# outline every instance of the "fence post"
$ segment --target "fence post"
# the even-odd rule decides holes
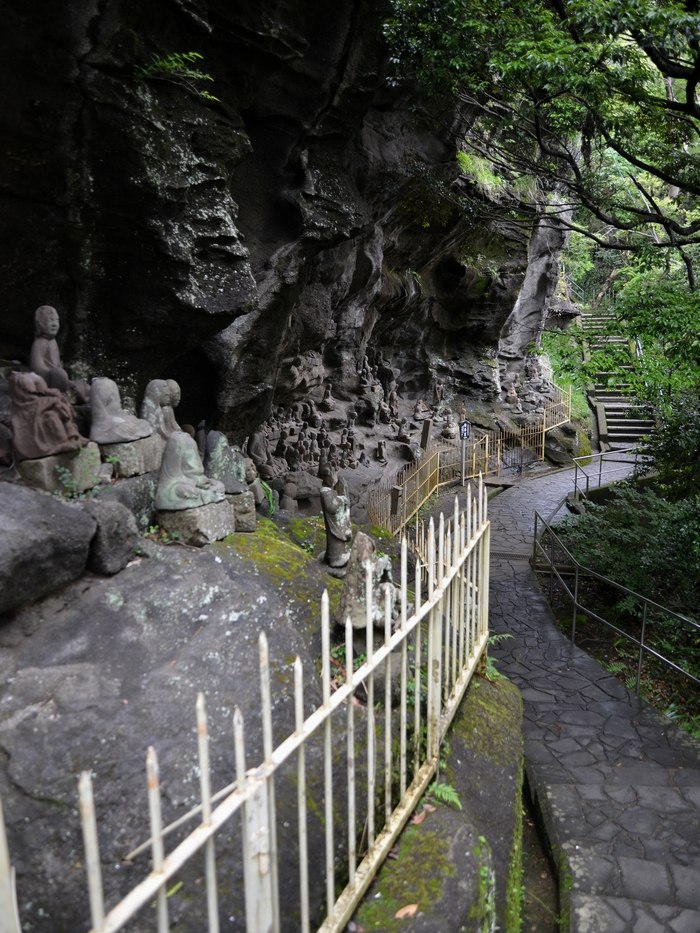
[[[639,695],[640,688],[641,672],[643,660],[643,655],[645,639],[645,632],[647,616],[647,611],[648,607],[645,601],[644,606],[641,632],[637,672],[636,683],[636,694]]]
[[[9,848],[7,841],[1,799],[0,802],[0,923],[3,933],[22,933],[17,912],[17,907],[15,889],[14,870],[10,862]]]
[[[427,759],[436,759],[439,755],[440,732],[439,728],[441,705],[441,668],[442,646],[441,641],[442,623],[440,610],[434,608],[429,611],[428,622],[427,713]],[[436,585],[436,556],[434,523],[431,517],[429,526],[428,545],[428,585],[427,598],[432,599]]]
[[[270,933],[273,929],[273,896],[271,878],[270,842],[268,821],[269,813],[269,804],[266,779],[259,773],[262,769],[248,772],[245,782],[254,784],[254,789],[244,804],[243,831],[246,839],[246,858],[244,866],[246,913],[246,928],[249,933]]]
[[[573,606],[572,631],[571,639],[574,646],[575,641],[577,622],[578,596],[579,582],[579,568],[577,564],[575,572],[574,597]]]

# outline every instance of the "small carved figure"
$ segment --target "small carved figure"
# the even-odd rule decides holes
[[[426,404],[422,399],[418,399],[415,404],[413,416],[414,420],[420,421],[431,417],[432,413],[431,409]]]
[[[322,417],[313,399],[309,399],[308,402],[309,407],[308,420],[309,425],[315,429],[320,428],[322,421]]]
[[[323,398],[319,405],[320,411],[329,412],[333,410],[335,406],[335,401],[332,396],[332,386],[329,382],[325,388]]]
[[[281,466],[279,462],[274,461],[270,454],[267,439],[262,428],[259,428],[251,434],[248,440],[247,451],[248,455],[253,461],[261,478],[267,480],[282,474],[286,468]],[[289,445],[287,450],[291,449],[291,445]]]
[[[89,442],[81,436],[75,423],[71,405],[59,389],[48,387],[44,379],[36,373],[12,373],[8,380],[11,403],[12,443],[16,461],[36,459],[74,451]]]
[[[459,429],[453,414],[450,411],[447,416],[447,420],[441,432],[442,436],[447,439],[453,439],[457,437],[459,433]]]
[[[342,568],[347,564],[350,554],[350,543],[352,536],[349,501],[345,484],[342,479],[337,482],[336,488],[323,487],[321,491],[321,502],[326,532],[326,549],[324,557],[325,562],[332,568]]]
[[[285,483],[282,495],[280,499],[280,509],[292,512],[297,512],[297,501],[296,503],[297,488],[296,484],[290,481],[285,482]]]
[[[198,507],[223,500],[225,496],[224,484],[205,475],[196,442],[186,432],[173,432],[168,438],[159,475],[155,501],[156,509],[166,511],[176,511]]]
[[[382,440],[378,442],[375,456],[378,462],[382,464],[386,464],[388,462],[387,458],[386,443],[387,442]]]
[[[392,419],[398,419],[398,396],[396,390],[392,389],[388,397],[388,402],[391,413]]]
[[[59,317],[55,307],[43,305],[36,309],[34,317],[35,329],[35,337],[30,352],[29,363],[31,370],[43,378],[48,388],[54,388],[64,392],[68,389],[69,383],[68,375],[62,366],[56,337],[60,327]]]
[[[109,444],[133,441],[150,436],[153,432],[153,428],[148,422],[126,412],[122,409],[118,386],[114,381],[106,377],[97,377],[92,380],[90,397],[92,417],[90,439],[100,444]]]
[[[397,440],[406,443],[410,443],[411,439],[411,432],[408,426],[408,418],[402,418],[398,425],[398,429]]]

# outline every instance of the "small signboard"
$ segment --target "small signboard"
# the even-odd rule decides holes
[[[471,423],[468,421],[460,422],[460,439],[465,440],[469,439],[471,434]]]

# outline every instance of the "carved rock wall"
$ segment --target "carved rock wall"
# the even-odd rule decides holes
[[[0,253],[2,257],[5,313],[0,324],[0,355],[25,361],[32,338],[32,312],[40,303],[54,303],[60,312],[63,360],[76,375],[104,374],[118,380],[123,396],[138,397],[150,378],[173,377],[182,385],[181,421],[207,419],[239,441],[266,416],[273,401],[286,402],[329,377],[339,393],[350,391],[361,354],[381,347],[399,373],[399,391],[418,395],[439,378],[456,394],[494,401],[500,388],[496,359],[501,329],[510,316],[538,240],[511,231],[497,206],[486,204],[460,180],[454,157],[463,125],[447,103],[441,113],[408,89],[388,89],[381,23],[389,5],[361,0],[276,0],[265,4],[219,0],[82,0],[39,9],[11,4],[6,18],[1,66],[9,103],[0,116]],[[204,99],[193,81],[167,72],[136,81],[134,69],[159,55],[195,50],[214,81],[198,84],[219,100]],[[518,359],[518,334],[510,328],[507,356]]]

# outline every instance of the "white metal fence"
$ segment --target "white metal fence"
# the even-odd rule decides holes
[[[322,599],[321,705],[305,716],[305,677],[316,680],[316,672],[304,672],[299,658],[294,663],[294,695],[273,700],[293,703],[296,729],[273,748],[273,703],[266,635],[260,635],[260,659],[263,759],[254,769],[247,766],[242,715],[236,710],[233,717],[236,775],[232,782],[213,794],[210,786],[209,741],[204,697],[200,694],[196,706],[201,803],[170,826],[163,826],[158,759],[152,747],[146,757],[150,838],[126,857],[133,862],[150,855],[150,871],[115,906],[106,907],[91,773],[81,774],[79,788],[92,933],[130,929],[168,931],[175,907],[179,930],[245,929],[250,933],[319,929],[325,933],[343,929],[438,768],[439,747],[486,646],[488,633],[489,531],[484,486],[480,483],[475,497],[469,491],[462,511],[456,498],[453,515],[419,531],[420,553],[410,582],[406,539],[402,540],[398,611],[392,616],[390,589],[386,588],[384,630],[379,636],[372,628],[371,566],[367,567],[365,651],[358,656],[349,622],[344,631],[344,652],[331,648],[332,625],[327,594]],[[0,813],[0,933],[19,933],[10,862]],[[195,858],[205,858],[201,885],[189,888],[187,900],[178,897],[178,879]],[[234,848],[244,876],[243,893],[234,891],[220,852]],[[280,792],[294,800],[294,817],[279,813]],[[310,838],[310,818],[324,839]],[[313,842],[318,861],[310,865],[309,850]],[[296,877],[291,888],[289,866],[294,863]],[[233,912],[244,914],[245,920],[233,921]],[[186,836],[182,826],[195,824]],[[289,842],[290,824],[295,838]]]

